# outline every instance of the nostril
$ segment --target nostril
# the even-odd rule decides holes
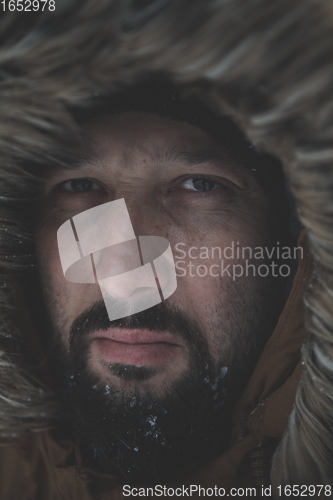
[[[155,294],[156,292],[156,288],[154,287],[139,287],[132,291],[132,292],[129,297],[130,298],[145,298],[149,296],[153,293]]]
[[[141,295],[147,295],[147,290],[153,291],[158,293],[158,290],[152,268],[150,264],[146,264],[123,274],[100,280],[99,283],[111,297],[122,299],[127,299],[131,298],[135,295],[137,297]]]

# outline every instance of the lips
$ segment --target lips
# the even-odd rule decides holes
[[[150,331],[145,329],[135,329],[111,328],[107,330],[95,332],[92,338],[92,342],[93,348],[99,357],[110,363],[120,363],[138,366],[153,366],[165,363],[169,359],[174,356],[182,347],[174,336],[167,332]]]

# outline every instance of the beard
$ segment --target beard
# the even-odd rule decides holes
[[[216,363],[209,354],[208,345],[198,326],[182,312],[163,303],[121,320],[110,321],[103,301],[95,304],[76,319],[71,327],[69,352],[58,342],[53,355],[56,360],[58,388],[68,418],[74,428],[84,466],[94,471],[115,475],[131,484],[139,481],[154,482],[176,477],[180,472],[184,473],[184,463],[189,470],[198,464],[202,465],[221,453],[227,444],[231,426],[229,385],[230,373],[222,361]],[[160,332],[168,331],[185,341],[190,353],[189,366],[179,378],[161,391],[141,391],[135,388],[127,392],[105,383],[89,369],[89,349],[88,334],[97,330],[107,330],[110,326],[131,329],[143,328]],[[104,367],[113,375],[123,380],[139,383],[155,376],[155,368],[144,366],[140,367],[118,363],[105,363]]]
[[[211,318],[209,336],[214,347],[220,354],[214,358],[210,353],[206,337],[196,322],[183,311],[164,302],[144,311],[122,319],[110,321],[103,301],[99,301],[81,314],[72,324],[69,341],[69,349],[65,348],[60,331],[54,331],[54,344],[51,357],[57,377],[59,398],[62,403],[67,421],[71,424],[80,452],[82,464],[91,471],[114,475],[129,484],[140,482],[155,483],[173,479],[209,462],[221,454],[228,447],[232,425],[232,409],[254,365],[267,337],[275,324],[279,309],[272,299],[276,294],[264,279],[254,288],[237,286],[233,287],[232,308],[216,317],[216,311],[226,311],[226,304],[218,304],[206,311],[207,317]],[[142,328],[157,332],[171,332],[186,345],[189,354],[187,366],[177,380],[157,390],[140,391],[142,382],[153,379],[156,372],[153,367],[104,362],[104,369],[124,383],[122,389],[104,381],[89,368],[89,334],[112,327],[134,329]],[[129,391],[125,389],[128,382],[132,385]],[[245,306],[244,297],[250,298]]]

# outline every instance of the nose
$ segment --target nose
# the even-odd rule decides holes
[[[63,268],[66,277],[72,281],[85,282],[86,266],[93,266],[94,274],[101,289],[110,320],[117,319],[147,309],[167,298],[175,291],[177,285],[174,261],[169,241],[159,236],[135,236],[130,217],[124,200],[117,200],[93,208],[74,217],[73,224],[77,234],[78,242],[71,240],[71,245],[76,244],[79,248],[81,258],[68,267],[70,259],[65,260],[67,269]],[[64,236],[71,228],[68,220],[58,231],[59,250],[62,255]],[[70,257],[73,262],[74,251]]]
[[[139,239],[143,264],[122,273],[106,278],[98,280],[110,320],[116,319],[145,310],[159,303],[164,299],[168,298],[176,289],[177,284],[173,258],[169,242],[165,238],[150,236],[140,236]],[[131,245],[134,255],[134,259],[130,262],[131,268],[137,257],[138,250],[135,245]],[[109,269],[106,258],[104,265],[103,273]],[[118,257],[121,261],[120,266],[123,266],[122,254],[118,252]],[[97,277],[100,270],[98,265],[96,271]],[[114,267],[115,262],[111,263]],[[104,260],[103,257],[100,262]]]
[[[134,239],[121,244],[106,248],[94,254],[93,259],[96,271],[96,275],[98,282],[110,296],[116,299],[123,300],[130,300],[140,292],[147,294],[157,290],[155,275],[149,261],[143,266],[137,239]]]
[[[126,207],[129,222],[136,236],[143,235],[156,235],[165,236],[166,234],[167,221],[165,213],[159,203],[158,199],[152,198],[147,193],[140,190],[136,193],[126,191],[118,189],[116,193],[117,199],[114,201],[119,202],[118,196],[119,192],[123,195],[122,199]]]

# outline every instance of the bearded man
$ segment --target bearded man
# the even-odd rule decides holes
[[[49,27],[48,39],[63,56],[62,72],[53,61],[40,77],[38,67],[29,70],[41,92],[37,95],[19,78],[12,110],[20,109],[9,124],[15,132],[3,134],[4,237],[4,318],[2,398],[5,404],[2,435],[8,445],[1,449],[1,498],[113,498],[142,495],[158,496],[162,486],[177,494],[199,496],[202,487],[209,496],[244,495],[244,487],[256,488],[256,496],[271,493],[279,497],[288,474],[278,462],[290,435],[277,448],[288,424],[295,429],[294,399],[302,371],[301,348],[304,341],[303,297],[312,269],[306,234],[298,220],[295,203],[278,158],[255,147],[228,114],[231,108],[215,106],[216,96],[208,80],[193,79],[193,84],[177,82],[166,63],[137,69],[132,60],[132,78],[126,77],[126,59],[119,46],[131,52],[129,40],[118,40],[119,76],[104,82],[102,50],[93,74],[100,84],[76,84],[88,68],[80,65],[67,82],[63,37],[49,15],[35,19]],[[148,7],[132,8],[145,14],[145,41],[153,24],[182,17],[173,8],[159,11],[154,1]],[[304,479],[309,469],[305,451],[298,470]],[[30,49],[34,58],[47,56],[40,43]],[[271,490],[270,473],[277,470],[281,481]],[[318,473],[329,488],[325,466],[318,465]],[[101,26],[108,26],[100,11],[94,13]],[[226,100],[232,102],[233,91],[225,84]],[[68,31],[80,46],[80,38],[69,24]],[[253,105],[262,91],[247,97]],[[194,16],[209,14],[203,5]],[[322,363],[330,370],[330,359],[322,357]],[[44,114],[42,103],[47,102],[48,118]],[[321,378],[322,393],[329,393]],[[23,71],[24,61],[14,63]],[[57,91],[53,82],[64,83]]]

